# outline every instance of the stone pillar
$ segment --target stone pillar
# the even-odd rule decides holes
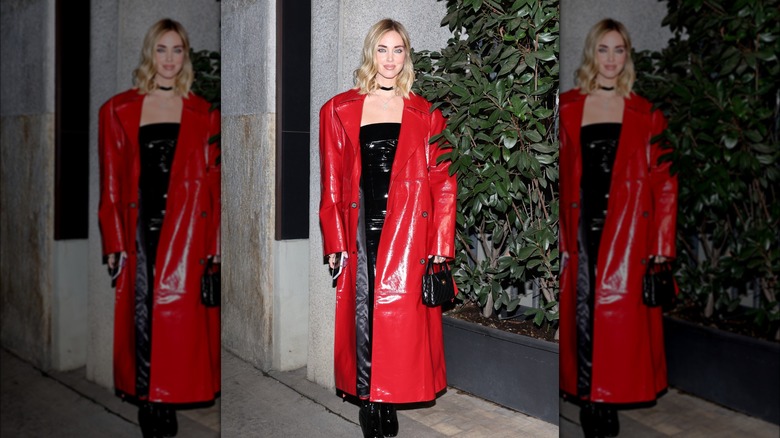
[[[152,24],[162,18],[172,18],[182,23],[188,33],[192,49],[220,51],[220,2],[213,0],[173,0],[162,2],[151,0],[106,0],[92,3],[91,28],[91,78],[90,101],[90,207],[89,244],[87,260],[89,276],[87,378],[109,388],[113,387],[113,333],[114,293],[102,261],[101,237],[97,219],[99,195],[99,168],[97,148],[98,118],[99,107],[113,95],[132,87],[132,72],[138,64],[144,35]]]
[[[595,23],[604,18],[612,18],[621,22],[626,26],[631,37],[633,46],[637,51],[646,50],[659,50],[665,46],[672,35],[669,29],[661,26],[662,21],[666,14],[666,4],[653,0],[645,0],[628,2],[617,0],[596,0],[585,2],[570,0],[560,0],[560,88],[561,92],[574,88],[574,74],[581,61],[581,57],[585,38],[589,30]]]
[[[440,22],[446,14],[446,2],[421,2],[413,0],[399,0],[389,9],[387,2],[347,0],[312,0],[311,139],[310,173],[311,177],[310,200],[310,228],[309,323],[308,379],[327,387],[333,387],[333,341],[335,310],[335,295],[322,252],[322,242],[318,216],[320,193],[319,144],[319,108],[332,96],[353,87],[352,73],[359,65],[363,41],[371,25],[383,18],[392,18],[402,23],[410,34],[412,46],[417,50],[439,50],[445,46],[451,34],[447,28],[440,27]]]
[[[2,28],[2,42],[0,49],[2,84],[0,88],[0,240],[0,319],[3,346],[40,367],[49,369],[52,359],[52,284],[54,280],[53,264],[54,174],[54,0],[0,3],[0,20]]]
[[[275,211],[275,180],[276,94],[275,89],[276,55],[276,15],[275,2],[269,0],[253,2],[222,0],[222,191],[223,195],[222,232],[223,270],[222,344],[224,348],[264,370],[271,369],[273,358],[272,330],[274,323],[274,291],[278,250],[274,237]]]

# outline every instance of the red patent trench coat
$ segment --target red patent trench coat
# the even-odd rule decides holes
[[[453,257],[456,208],[456,179],[448,174],[448,161],[436,165],[436,158],[445,151],[434,144],[426,147],[429,139],[444,129],[445,121],[438,110],[431,113],[429,102],[414,94],[405,100],[400,133],[391,173],[386,216],[378,248],[375,279],[370,401],[402,403],[432,400],[446,385],[446,378],[440,308],[429,308],[421,303],[421,281],[429,254]],[[339,278],[337,286],[335,334],[335,387],[348,394],[356,395],[356,242],[359,211],[359,190],[361,174],[359,133],[364,99],[355,89],[333,97],[320,110],[321,199],[320,217],[325,255],[345,251],[349,253],[348,264]]]
[[[662,151],[657,144],[651,144],[651,138],[665,129],[666,123],[660,111],[653,111],[647,100],[633,94],[626,99],[618,150],[613,168],[607,211],[597,262],[599,269],[596,280],[593,317],[592,378],[590,400],[595,402],[618,403],[638,403],[652,401],[667,388],[667,383],[661,308],[648,308],[641,302],[642,280],[649,255],[675,256],[675,237],[677,202],[677,179],[669,174],[669,163],[656,165]],[[578,264],[578,233],[580,194],[580,180],[582,173],[580,132],[585,96],[576,89],[560,95],[560,248],[563,260],[560,282],[560,386],[564,394],[577,395],[577,346],[575,316]]]
[[[168,403],[198,403],[212,401],[220,390],[220,308],[207,308],[200,302],[200,283],[207,255],[218,254],[220,226],[220,170],[216,160],[220,154],[217,145],[209,143],[209,139],[220,131],[220,116],[218,111],[209,111],[209,103],[191,93],[183,102],[180,128],[171,170],[165,217],[161,231],[155,268],[149,390],[148,401]],[[132,89],[112,97],[100,108],[99,129],[100,180],[101,188],[99,215],[104,255],[126,250],[128,259],[117,280],[115,305],[114,368],[115,389],[121,397],[136,398],[136,348],[134,336],[136,252],[135,247],[140,166],[138,133],[144,96]]]

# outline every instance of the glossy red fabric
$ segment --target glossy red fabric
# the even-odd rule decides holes
[[[219,147],[208,140],[220,131],[220,115],[218,111],[209,111],[211,104],[191,93],[184,101],[179,133],[170,176],[165,219],[162,226],[155,268],[149,401],[167,403],[198,403],[212,401],[220,390],[220,308],[207,308],[200,301],[200,283],[207,255],[219,254],[220,214],[220,184]],[[114,387],[121,396],[136,397],[135,370],[134,305],[136,261],[135,238],[138,215],[138,182],[140,167],[138,132],[144,96],[132,89],[112,97],[100,108],[99,121],[100,194],[99,217],[104,255],[126,250],[128,259],[118,278],[116,288],[114,345]]]
[[[386,216],[379,244],[376,266],[370,401],[402,403],[432,400],[446,385],[446,378],[440,308],[428,308],[421,303],[421,280],[429,255],[454,256],[454,233],[456,210],[456,179],[448,174],[449,162],[435,163],[444,150],[433,144],[425,148],[430,138],[444,130],[445,120],[438,110],[431,112],[429,103],[420,96],[412,95],[405,102],[397,149],[391,173]],[[337,287],[335,337],[335,380],[337,388],[348,394],[356,395],[355,285],[356,281],[356,241],[359,210],[359,189],[361,170],[359,135],[364,96],[352,89],[334,97],[320,109],[321,194],[320,217],[325,255],[345,251],[349,254],[349,261],[338,281]]]
[[[661,308],[650,308],[641,303],[642,279],[649,255],[675,256],[675,237],[677,202],[677,179],[669,174],[669,162],[657,166],[657,159],[663,153],[657,144],[651,144],[651,138],[665,130],[666,122],[660,111],[653,111],[650,102],[633,93],[626,101],[618,149],[613,168],[607,214],[598,255],[593,317],[593,361],[590,401],[616,403],[639,403],[654,400],[667,386]],[[582,173],[580,134],[585,96],[576,89],[560,95],[560,226],[559,241],[562,258],[560,281],[560,385],[564,393],[577,396],[577,348],[575,315],[578,263],[577,238],[580,197],[580,180]]]

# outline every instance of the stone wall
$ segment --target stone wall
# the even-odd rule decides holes
[[[51,348],[53,232],[54,138],[54,0],[4,1],[0,4],[0,60],[2,81],[0,85],[0,319],[3,347],[45,369],[50,367],[52,356]]]
[[[276,100],[275,76],[276,72],[276,13],[274,1],[222,1],[222,112],[222,156],[223,192],[222,235],[223,269],[222,347],[266,371],[272,364],[272,335],[276,254],[274,236],[275,210]]]

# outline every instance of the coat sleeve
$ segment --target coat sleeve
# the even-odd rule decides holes
[[[127,250],[123,229],[123,210],[121,194],[122,164],[123,156],[127,146],[122,128],[114,108],[114,100],[110,100],[101,107],[99,114],[99,123],[98,146],[100,173],[100,195],[98,216],[102,238],[102,247],[103,255],[106,255]]]
[[[457,189],[456,175],[449,175],[450,160],[439,161],[439,157],[448,151],[441,144],[445,141],[440,138],[440,142],[430,144],[428,161],[429,169],[429,181],[433,203],[433,212],[430,230],[428,238],[429,254],[444,256],[450,259],[454,258],[454,246],[456,219]],[[446,121],[437,108],[431,115],[431,137],[439,134],[445,129]]]
[[[564,179],[569,177],[568,171],[564,171],[564,167],[567,167],[569,151],[571,147],[569,138],[565,129],[563,123],[559,123],[559,167],[560,171],[559,176],[559,212],[558,228],[559,226],[558,239],[559,251],[560,257],[568,256],[569,252],[568,243],[567,237],[566,239],[568,207],[564,205],[562,193],[567,189],[564,186],[565,180],[561,181],[560,175],[565,175]],[[561,269],[565,261],[561,259]],[[563,116],[563,112],[561,112],[561,120]]]
[[[320,128],[319,137],[321,192],[319,215],[323,240],[323,251],[325,255],[340,252],[347,250],[344,219],[342,212],[342,195],[343,169],[344,131],[335,113],[333,102],[329,101],[320,109]]]
[[[219,110],[214,110],[209,112],[209,136],[207,150],[207,180],[209,195],[209,202],[211,222],[209,229],[208,244],[208,255],[221,255],[221,149],[219,137],[221,133],[221,115]]]
[[[656,231],[651,238],[650,254],[674,258],[676,254],[675,246],[677,211],[678,187],[677,176],[670,173],[671,161],[658,162],[659,158],[669,152],[668,147],[655,142],[650,149],[650,176],[653,204],[653,227]],[[652,122],[653,136],[660,135],[666,128],[667,122],[660,110],[655,110],[652,115]]]

